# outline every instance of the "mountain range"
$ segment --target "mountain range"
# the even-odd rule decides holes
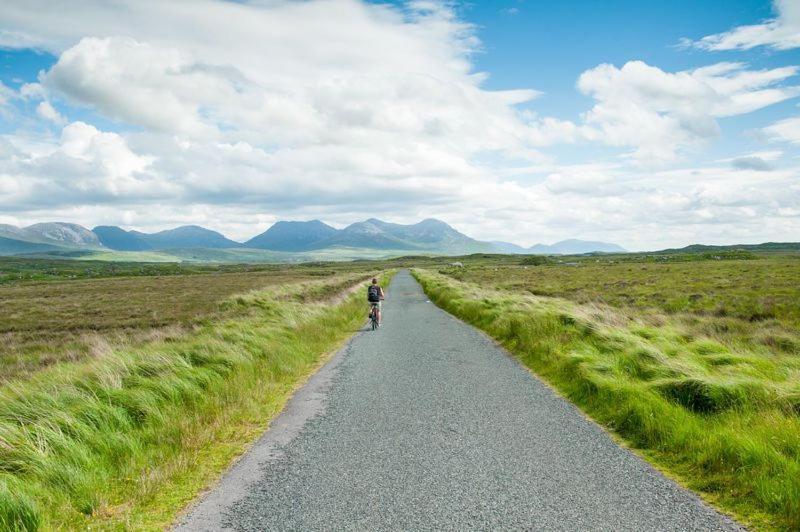
[[[195,225],[188,225],[154,233],[126,230],[116,226],[98,226],[91,230],[76,224],[59,222],[41,223],[25,227],[0,224],[0,255],[55,254],[73,252],[159,253],[196,260],[200,257],[206,257],[210,260],[233,260],[242,256],[253,259],[291,254],[301,261],[303,254],[348,250],[348,257],[387,256],[409,254],[427,254],[456,255],[481,252],[487,253],[542,254],[568,254],[595,252],[625,252],[622,248],[613,244],[575,240],[564,241],[548,246],[541,244],[528,248],[505,242],[483,242],[468,237],[440,220],[426,219],[418,223],[406,225],[386,222],[373,218],[339,229],[317,220],[305,221],[279,221],[262,233],[242,243],[229,239],[220,233]]]

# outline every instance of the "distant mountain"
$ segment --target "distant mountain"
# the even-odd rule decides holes
[[[214,249],[243,247],[241,243],[230,240],[218,232],[194,225],[188,225],[172,229],[150,234],[134,231],[128,232],[155,250],[189,248],[209,248]]]
[[[551,245],[538,244],[528,248],[528,253],[533,254],[540,254],[563,255],[582,254],[595,252],[610,253],[623,253],[627,251],[618,245],[610,243],[578,240],[576,239],[567,239]]]
[[[151,234],[112,226],[99,225],[91,231],[77,224],[55,222],[37,224],[24,228],[0,224],[0,254],[50,253],[65,256],[69,254],[108,250],[123,252],[163,251],[186,260],[213,261],[309,260],[313,255],[316,259],[365,258],[404,255],[458,255],[476,253],[543,254],[577,254],[593,252],[625,252],[621,247],[609,243],[566,240],[549,246],[541,245],[526,248],[507,242],[482,242],[468,237],[441,220],[429,218],[414,224],[396,224],[373,218],[354,223],[340,230],[319,221],[279,221],[262,233],[241,244],[217,232],[193,224]]]
[[[445,254],[485,251],[492,249],[487,243],[480,242],[464,235],[442,221],[434,219],[427,219],[415,224],[408,225],[391,223],[372,218],[362,222],[353,223],[330,237],[315,244],[313,249],[319,249],[336,246],[341,247],[364,248],[383,250],[425,250]]]
[[[319,242],[331,237],[336,234],[338,230],[318,220],[310,221],[281,221],[277,222],[264,232],[245,242],[244,247],[270,250],[296,252],[311,249]]]
[[[391,225],[376,219],[370,219],[365,221],[353,223],[323,241],[318,242],[314,247],[318,249],[335,246],[344,247],[381,249],[420,249],[416,245],[402,240],[388,231]]]
[[[507,254],[525,254],[529,253],[528,248],[525,248],[516,244],[500,241],[492,241],[488,242],[496,253]]]
[[[84,227],[77,224],[57,222],[35,224],[24,228],[25,233],[49,242],[57,242],[67,246],[79,246],[100,247],[101,244],[97,236],[91,231]]]
[[[98,226],[93,229],[103,246],[113,250],[122,251],[142,251],[152,249],[151,245],[146,242],[145,238],[134,232],[124,230],[116,226]]]
[[[26,240],[27,237],[23,228],[22,228],[7,224],[0,224],[0,237],[8,239],[21,240]]]
[[[100,248],[101,244],[97,236],[91,231],[84,227],[77,224],[58,222],[50,222],[48,223],[40,223],[21,228],[12,225],[4,224],[0,225],[0,237],[30,243],[37,243],[76,248]]]
[[[40,253],[64,251],[68,249],[57,245],[27,241],[18,239],[14,239],[0,236],[0,256],[11,255],[20,255],[34,253]]]

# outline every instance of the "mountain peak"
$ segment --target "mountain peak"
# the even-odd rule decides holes
[[[627,250],[616,244],[604,242],[590,241],[575,239],[566,239],[551,245],[537,244],[528,248],[529,252],[535,254],[569,255],[590,253],[594,252],[607,253],[623,253]]]
[[[78,224],[63,222],[47,222],[30,225],[22,229],[22,232],[30,238],[38,239],[44,241],[67,245],[85,247],[100,247],[101,243],[97,236],[90,230]]]
[[[93,230],[108,248],[121,251],[163,250],[168,249],[193,248],[207,248],[220,249],[241,247],[240,243],[230,240],[218,232],[196,225],[186,225],[164,230],[154,233],[146,233],[133,230],[127,231],[115,226],[98,226]]]
[[[145,239],[147,235],[133,231],[127,231],[117,226],[97,226],[92,230],[98,237],[104,246],[117,251],[143,251],[152,249]]]
[[[279,251],[304,251],[311,248],[318,242],[330,237],[339,231],[317,219],[308,221],[278,221],[264,232],[252,238],[246,242],[244,246]]]

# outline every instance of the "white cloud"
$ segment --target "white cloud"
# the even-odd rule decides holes
[[[738,63],[723,63],[691,71],[670,73],[641,62],[599,66],[584,73],[577,86],[596,101],[581,120],[562,120],[517,109],[540,95],[535,90],[493,91],[484,88],[485,74],[473,72],[472,54],[479,48],[473,28],[459,20],[445,2],[416,2],[400,8],[351,0],[274,1],[245,3],[210,0],[180,2],[79,0],[66,11],[53,10],[45,0],[13,0],[0,8],[0,44],[12,47],[34,46],[55,53],[58,62],[35,82],[22,85],[19,94],[52,120],[48,101],[83,106],[119,124],[117,132],[79,121],[66,124],[59,139],[24,131],[0,137],[0,213],[21,223],[57,218],[86,224],[115,223],[150,231],[184,223],[201,223],[243,240],[279,218],[320,218],[338,225],[375,214],[403,223],[434,215],[477,237],[494,239],[513,232],[526,244],[573,236],[615,240],[632,249],[691,241],[727,233],[747,238],[799,226],[800,190],[792,187],[792,167],[765,172],[730,168],[730,161],[716,167],[642,173],[619,159],[582,165],[558,165],[537,150],[560,143],[591,142],[634,150],[640,162],[665,161],[692,150],[718,133],[718,118],[742,114],[793,96],[797,90],[784,85],[797,69],[750,70]],[[763,217],[764,224],[750,223],[752,212]]]
[[[797,96],[798,88],[777,85],[799,72],[795,66],[764,70],[747,70],[742,63],[721,63],[693,70],[669,73],[640,61],[631,61],[619,68],[609,64],[600,65],[583,73],[578,80],[578,90],[596,99],[595,106],[582,117],[589,128],[583,130],[583,135],[593,140],[615,146],[632,147],[636,149],[634,156],[642,162],[673,160],[680,150],[693,147],[719,135],[717,118],[743,114]]]
[[[763,131],[771,140],[788,142],[795,144],[800,144],[800,117],[793,117],[776,122],[771,125],[764,128]]]
[[[152,162],[152,158],[139,156],[132,152],[123,138],[116,133],[102,132],[90,125],[80,122],[74,122],[63,128],[61,136],[60,151],[69,157],[90,162],[95,162],[102,166],[104,170],[103,174],[113,178],[133,176],[135,173],[144,171]]]
[[[74,122],[64,127],[59,140],[46,143],[38,142],[31,145],[26,140],[12,136],[3,138],[4,154],[0,161],[0,210],[8,212],[21,212],[42,207],[61,208],[67,206],[117,202],[120,198],[129,201],[144,201],[156,197],[163,198],[175,193],[176,189],[163,176],[148,172],[153,157],[138,155],[131,150],[124,138],[115,133],[100,131],[84,122]]]
[[[540,156],[534,147],[565,136],[556,126],[546,139],[514,107],[539,95],[535,90],[491,91],[481,88],[485,75],[473,73],[469,56],[478,45],[470,26],[458,20],[445,3],[416,1],[401,9],[349,0],[241,4],[203,0],[191,4],[128,1],[114,3],[86,0],[67,12],[56,13],[33,2],[16,2],[0,11],[0,23],[16,30],[5,35],[7,46],[37,46],[58,54],[58,62],[35,82],[22,87],[27,99],[56,97],[91,108],[109,119],[136,126],[142,131],[116,137],[127,146],[112,152],[110,133],[94,132],[94,163],[104,167],[103,175],[121,177],[144,173],[169,185],[155,190],[177,191],[176,203],[196,202],[258,204],[265,210],[298,208],[301,204],[334,205],[341,211],[363,209],[368,197],[378,195],[398,209],[410,201],[428,204],[459,199],[463,183],[497,181],[475,161],[484,156],[534,159]],[[62,138],[65,165],[72,165],[83,156],[69,151],[71,124]],[[45,99],[40,105],[41,114],[53,116]],[[75,195],[63,195],[63,201],[76,201]],[[139,161],[149,160],[145,173]],[[86,202],[98,196],[87,192]]]
[[[36,113],[41,117],[47,120],[56,124],[62,124],[66,122],[66,119],[47,101],[43,101],[38,104],[36,109]]]
[[[777,17],[766,21],[760,24],[740,26],[726,32],[707,36],[697,41],[684,40],[684,44],[690,44],[698,48],[714,51],[733,50],[746,50],[761,46],[765,46],[778,50],[788,50],[800,47],[800,3],[796,0],[774,0],[774,8],[777,13]]]

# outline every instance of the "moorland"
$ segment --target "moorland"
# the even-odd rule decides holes
[[[384,283],[397,268],[411,267],[433,302],[496,338],[532,370],[628,446],[668,474],[756,529],[794,529],[800,522],[800,254],[784,248],[778,251],[705,248],[690,251],[562,256],[475,254],[459,257],[409,256],[393,260],[313,263],[293,265],[112,262],[13,257],[0,258],[0,528],[162,528],[260,434],[296,388],[338,345],[364,324],[363,302],[352,290],[379,271]]]
[[[156,264],[123,265],[8,259],[1,264],[5,273],[0,291],[0,529],[20,530],[105,528],[152,529],[166,528],[184,507],[263,431],[297,386],[334,349],[365,322],[364,304],[352,291],[387,266],[379,263],[346,263],[272,267],[232,266],[184,267]]]
[[[419,268],[414,271],[432,300],[450,312],[486,331],[519,357],[521,361],[623,441],[665,471],[752,526],[765,529],[798,529],[800,523],[800,255],[734,251],[693,254],[487,260],[442,268]]]

